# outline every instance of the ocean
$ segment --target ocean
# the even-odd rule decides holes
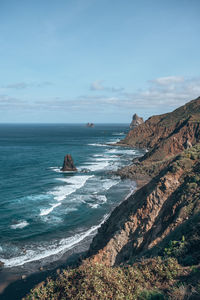
[[[130,164],[133,158],[142,154],[141,150],[112,146],[112,144],[123,138],[128,131],[128,125],[120,124],[98,124],[93,128],[88,128],[84,125],[56,124],[0,124],[0,259],[4,264],[4,269],[30,267],[34,269],[54,261],[58,261],[66,253],[79,245],[81,250],[81,245],[87,238],[90,242],[101,224],[106,220],[113,209],[135,189],[135,182],[128,180],[122,180],[112,172],[125,165]],[[71,154],[78,173],[60,172],[64,157],[67,153]]]

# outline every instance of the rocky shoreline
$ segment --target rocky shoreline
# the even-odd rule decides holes
[[[121,178],[130,178],[136,181],[138,185],[137,190],[115,208],[108,219],[101,226],[92,241],[89,250],[80,265],[74,269],[65,270],[55,279],[41,283],[26,299],[34,299],[35,295],[44,300],[56,294],[56,300],[66,296],[70,299],[88,299],[102,295],[99,299],[118,299],[118,294],[123,300],[123,295],[130,296],[130,299],[154,299],[152,298],[137,298],[144,290],[148,290],[147,295],[155,295],[161,299],[200,299],[200,253],[199,249],[200,237],[200,121],[200,97],[170,113],[152,117],[129,132],[123,141],[115,145],[150,150],[143,156],[134,160],[132,164],[117,171]]]
[[[61,260],[56,261],[47,265],[47,266],[36,269],[28,273],[24,272],[22,267],[19,273],[16,266],[14,271],[6,273],[2,273],[2,277],[0,274],[0,299],[5,300],[9,300],[20,299],[26,295],[31,289],[42,281],[49,277],[54,278],[61,272],[66,268],[72,268],[76,267],[81,264],[83,260],[87,257],[87,253],[91,242],[92,242],[92,237],[88,237],[85,241],[81,242],[81,246],[84,250],[79,253],[79,245],[75,246],[73,250],[68,255],[64,255]],[[74,165],[71,155],[67,154],[64,158],[63,166],[61,171],[69,171],[75,171],[76,167]],[[137,185],[136,190],[140,187],[142,183],[142,177],[141,181],[131,178]],[[124,179],[120,174],[120,169],[112,173],[119,176]],[[124,201],[134,193],[135,193],[135,188],[133,192],[123,199],[121,203]],[[111,144],[111,146],[121,147],[121,145],[115,144]],[[134,148],[129,145],[127,145],[126,148]],[[13,289],[14,289],[16,293],[13,297]]]

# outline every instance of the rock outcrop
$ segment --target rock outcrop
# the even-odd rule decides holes
[[[94,127],[94,123],[88,123],[87,122],[86,127],[93,128]]]
[[[123,144],[140,148],[145,148],[150,151],[143,157],[143,160],[156,161],[162,160],[170,157],[179,153],[185,149],[197,143],[200,139],[200,97],[190,102],[170,113],[165,114],[151,117],[141,125],[129,131],[128,135],[119,144]]]
[[[130,125],[130,129],[132,129],[138,126],[143,123],[144,123],[144,121],[142,117],[140,117],[136,114],[134,114],[132,118],[132,121]]]
[[[61,171],[77,171],[77,170],[73,162],[72,156],[69,154],[68,154],[64,157],[63,168],[62,166]]]

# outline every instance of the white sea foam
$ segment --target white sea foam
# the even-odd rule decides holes
[[[62,204],[60,203],[54,203],[56,204],[51,204],[51,207],[47,209],[43,209],[39,210],[42,212],[40,212],[40,216],[44,216],[47,215],[53,211],[54,209],[55,208],[60,205]]]
[[[48,192],[52,195],[53,195],[55,200],[59,201],[59,202],[64,200],[67,196],[73,193],[77,190],[84,186],[86,182],[89,178],[93,177],[94,175],[87,176],[83,175],[84,176],[76,176],[68,178],[60,178],[56,179],[67,183],[66,185],[63,185],[56,188],[52,191]]]
[[[96,204],[90,203],[88,203],[89,207],[93,208],[94,209],[95,209],[99,207],[99,204],[95,203]]]
[[[83,168],[89,169],[90,171],[94,171],[101,170],[107,167],[108,167],[109,163],[110,162],[103,160],[105,161],[97,162],[92,162],[89,164],[83,166]]]
[[[126,134],[124,132],[120,132],[118,133],[114,133],[111,135],[117,136],[121,136]]]
[[[107,197],[104,195],[98,195],[98,199],[99,201],[104,203],[107,202]]]
[[[109,141],[107,144],[114,144],[120,141],[119,137],[118,139]]]
[[[129,192],[124,199],[125,200],[127,200],[134,192],[136,188],[136,185],[132,185],[132,186]]]
[[[42,247],[41,244],[36,250],[28,249],[26,250],[26,254],[16,257],[8,259],[4,259],[0,257],[0,261],[2,261],[3,262],[5,267],[10,267],[19,266],[29,262],[40,260],[50,256],[56,255],[60,255],[60,258],[64,252],[71,249],[80,242],[84,240],[87,237],[91,235],[95,234],[96,230],[105,222],[109,215],[108,214],[103,217],[103,219],[99,225],[93,226],[89,229],[86,231],[67,238],[65,238],[59,241],[55,241],[55,242],[47,246]]]
[[[123,154],[121,155],[125,154],[130,155],[136,154],[136,151],[132,149],[122,149],[117,148],[113,149],[110,149],[106,152],[109,153],[114,154],[112,153],[119,154]]]
[[[88,206],[95,209],[99,207],[101,205],[107,202],[107,197],[105,195],[101,195],[93,194],[89,200],[89,202],[86,201]]]
[[[60,173],[75,173],[75,171],[61,171],[61,167],[51,167],[49,168],[55,172]]]
[[[110,154],[111,153],[117,153],[117,149],[115,147],[114,149],[110,149],[106,151],[106,152]]]
[[[12,229],[21,229],[29,225],[29,224],[26,220],[23,220],[19,221],[19,223],[14,224],[10,226]]]
[[[114,186],[120,182],[119,180],[113,180],[107,179],[109,180],[105,180],[103,183],[103,188],[104,190],[108,190],[113,186]]]
[[[102,147],[106,147],[107,145],[106,144],[98,143],[92,143],[88,144],[89,146]]]
[[[96,158],[96,161],[115,161],[117,157],[113,157],[106,156],[102,157]]]

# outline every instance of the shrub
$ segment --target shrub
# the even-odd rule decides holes
[[[142,293],[138,295],[138,300],[164,300],[165,298],[163,294],[161,292],[157,291],[152,291],[144,290],[141,292]]]
[[[169,245],[168,247],[164,249],[164,255],[170,257],[178,257],[182,254],[183,254],[186,244],[185,238],[186,237],[182,236],[182,240],[180,241],[170,241]]]

